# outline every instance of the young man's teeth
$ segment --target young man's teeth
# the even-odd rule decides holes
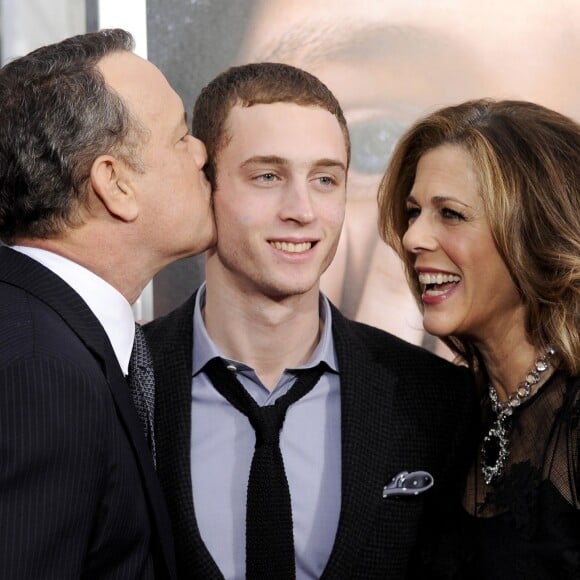
[[[288,242],[281,242],[275,241],[271,243],[276,249],[292,253],[300,253],[309,250],[312,246],[311,242],[294,243]]]
[[[426,285],[434,284],[438,285],[446,283],[454,283],[460,281],[460,277],[456,275],[437,273],[438,274],[430,273],[419,273],[418,278],[420,283]]]

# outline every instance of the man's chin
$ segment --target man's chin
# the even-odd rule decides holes
[[[268,296],[271,299],[280,302],[287,300],[297,299],[301,297],[305,298],[319,293],[319,279],[315,281],[304,281],[302,282],[294,280],[290,282],[274,284],[270,285],[269,289],[264,289],[264,295]]]

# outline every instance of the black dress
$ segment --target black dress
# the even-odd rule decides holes
[[[470,472],[463,502],[463,513],[458,524],[462,546],[458,553],[460,573],[455,562],[451,567],[449,576],[471,580],[580,580],[580,469],[579,465],[580,409],[580,377],[567,378],[557,371],[538,393],[519,407],[513,414],[510,438],[510,454],[503,476],[491,485],[486,485],[483,479],[479,457]],[[483,403],[489,409],[489,399]]]

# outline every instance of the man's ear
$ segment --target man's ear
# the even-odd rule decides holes
[[[126,222],[133,222],[139,214],[139,209],[130,173],[126,164],[111,155],[100,155],[93,163],[90,173],[91,186],[94,192],[108,212],[115,217]]]

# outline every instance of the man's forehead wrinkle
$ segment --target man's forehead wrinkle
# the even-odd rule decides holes
[[[421,30],[411,26],[377,25],[366,23],[358,24],[346,21],[316,25],[304,23],[300,26],[286,32],[267,45],[256,55],[252,55],[253,60],[285,62],[300,61],[311,64],[331,60],[347,61],[352,60],[383,60],[388,57],[395,59],[403,57],[419,57],[432,58],[435,51],[441,52],[452,51],[447,38],[432,31]]]

